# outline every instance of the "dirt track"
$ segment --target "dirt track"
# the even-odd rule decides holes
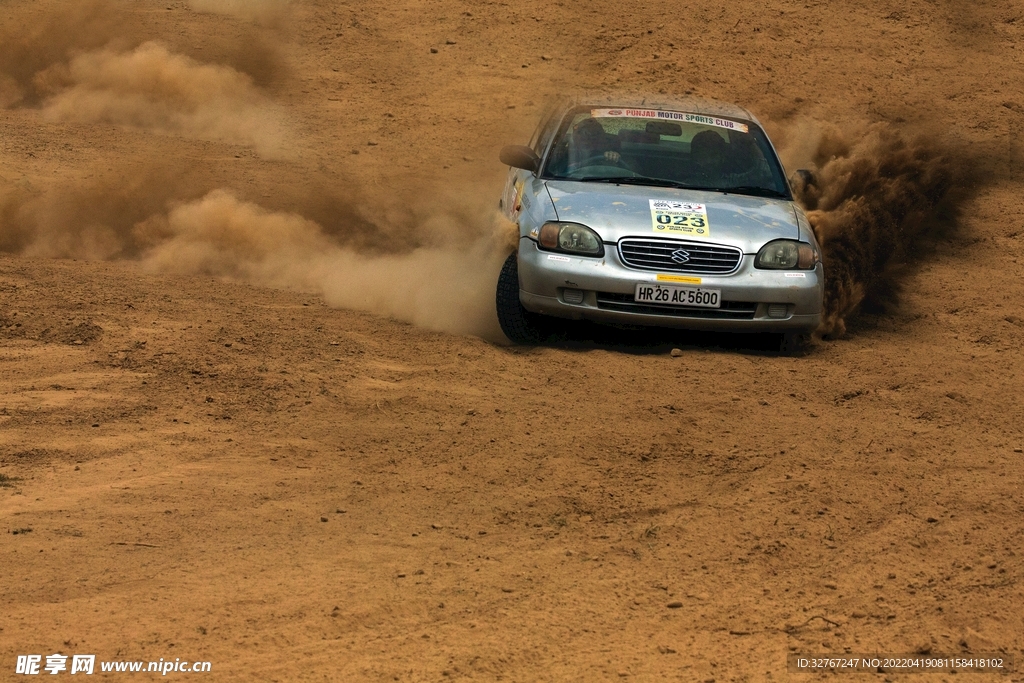
[[[169,52],[252,75],[245,102],[278,128],[247,133],[247,109],[230,109],[231,129],[157,110],[57,110],[52,103],[86,77],[60,71],[42,99],[27,98],[0,112],[0,453],[1,583],[0,670],[12,671],[17,654],[94,653],[101,659],[211,660],[214,680],[621,680],[740,681],[825,679],[786,672],[788,652],[1013,653],[1023,682],[1024,454],[1021,167],[1015,145],[1024,114],[1021,61],[1024,12],[1011,2],[890,4],[746,3],[688,9],[678,3],[333,3],[299,0],[269,24],[141,0],[100,9],[120,52],[157,37]],[[808,119],[854,131],[874,123],[934,133],[980,162],[981,184],[963,206],[965,224],[904,274],[898,307],[852,320],[845,338],[816,343],[803,358],[784,358],[716,338],[579,331],[566,343],[520,350],[496,342],[494,321],[485,317],[488,271],[438,284],[447,253],[490,236],[489,212],[503,180],[496,149],[527,136],[548,95],[573,84],[687,91],[741,103],[760,115],[785,149],[794,151]],[[292,269],[263,270],[231,258],[255,248],[252,241],[201,260],[187,243],[170,264],[148,256],[174,226],[173,208],[219,188],[268,210],[316,221],[333,244],[374,259],[418,248],[439,261],[380,261],[361,286],[391,292],[382,299],[353,299],[358,282],[316,280],[306,294]],[[0,22],[3,35],[27,35],[61,4],[6,0]],[[961,677],[890,675],[891,680],[955,680]],[[305,228],[268,222],[294,238]]]

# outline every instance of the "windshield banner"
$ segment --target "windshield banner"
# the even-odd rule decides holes
[[[719,127],[744,133],[749,132],[747,125],[722,118],[691,113],[645,109],[591,109],[591,116],[595,118],[624,117],[674,121]]]

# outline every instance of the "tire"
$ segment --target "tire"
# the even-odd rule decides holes
[[[519,297],[519,287],[517,253],[512,253],[505,262],[500,273],[496,293],[496,308],[498,320],[502,331],[513,343],[527,345],[537,344],[547,338],[550,328],[543,316],[529,312],[523,307]]]
[[[783,333],[778,335],[778,351],[781,356],[791,357],[801,355],[805,352],[809,342],[809,335],[802,333]]]

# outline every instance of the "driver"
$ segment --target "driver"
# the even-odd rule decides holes
[[[755,143],[747,136],[739,136],[728,144],[716,131],[706,130],[695,135],[691,141],[691,159],[695,167],[702,175],[706,183],[727,186],[732,186],[771,183],[764,180],[758,160],[759,156]]]
[[[614,148],[619,140],[614,139],[614,144],[610,143],[608,136],[599,122],[593,118],[587,118],[573,126],[573,141],[579,160],[584,161],[602,156],[606,161],[615,165],[620,159],[620,153]]]
[[[726,141],[717,133],[711,130],[706,130],[698,133],[692,138],[690,145],[690,157],[696,168],[708,179],[718,179],[722,177],[726,167],[728,149]]]

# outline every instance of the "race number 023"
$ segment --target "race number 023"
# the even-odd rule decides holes
[[[659,213],[656,217],[657,222],[663,225],[686,226],[697,228],[702,228],[707,225],[702,215],[696,214],[683,214],[675,213],[673,214]]]

